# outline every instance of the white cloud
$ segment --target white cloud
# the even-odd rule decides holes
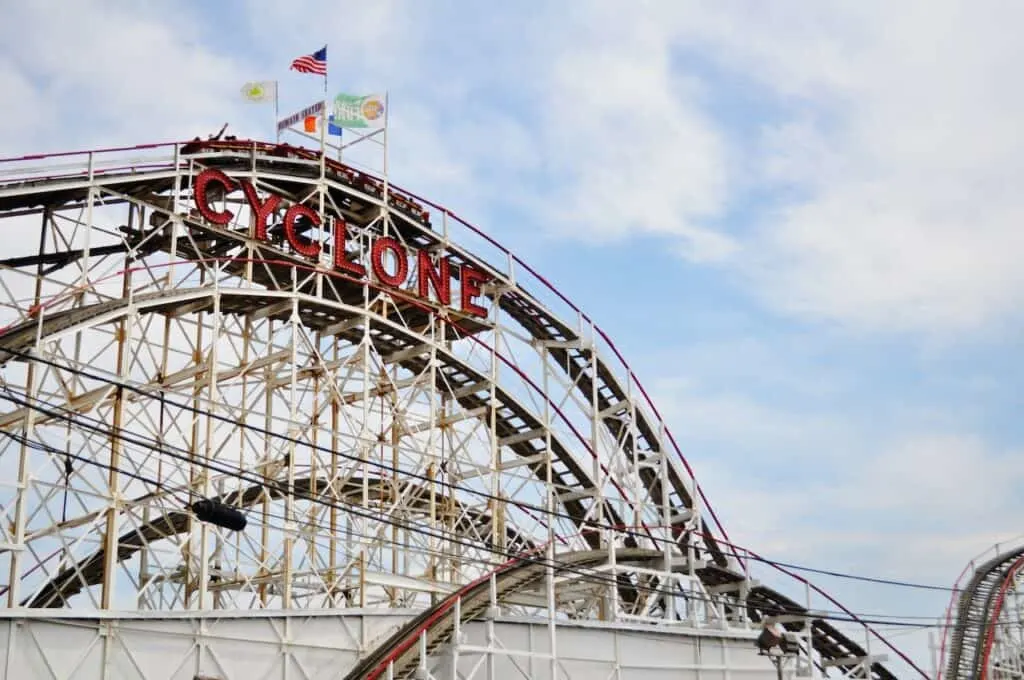
[[[835,499],[848,507],[869,509],[880,513],[898,509],[909,515],[911,510],[919,518],[926,517],[933,527],[960,528],[973,527],[986,518],[991,522],[1006,516],[1005,511],[1017,508],[1024,502],[1019,496],[1019,490],[1024,479],[1024,451],[998,451],[976,436],[928,433],[901,439],[880,451],[864,456],[850,487],[869,482],[872,488],[870,505],[863,502],[863,495],[854,494]],[[1013,527],[1016,522],[1007,522],[1003,528]]]
[[[757,31],[749,30],[753,17],[729,4],[695,18],[682,39],[712,45],[715,56],[784,99],[792,119],[766,131],[763,161],[770,180],[788,179],[804,197],[763,218],[759,237],[746,243],[756,285],[779,307],[874,330],[974,331],[998,320],[1001,314],[1014,313],[1024,299],[1024,277],[1017,263],[1024,250],[1024,233],[1019,227],[1024,201],[1013,187],[1024,177],[1024,139],[1018,122],[1024,113],[1024,93],[1012,77],[1012,66],[1024,53],[1012,27],[1024,17],[1019,6],[1002,5],[997,13],[951,1],[893,5],[881,1],[810,10],[802,3],[776,3],[764,10]]]
[[[240,81],[279,73],[290,100],[315,90],[312,77],[284,73],[288,61],[331,37],[332,90],[388,87],[398,94],[394,131],[396,179],[480,214],[512,204],[541,231],[603,243],[635,234],[660,236],[688,260],[731,263],[749,277],[751,289],[782,310],[836,321],[858,329],[960,332],[987,328],[1024,302],[1024,276],[1016,262],[1024,251],[1024,233],[1016,227],[1024,207],[1015,186],[1022,176],[1024,93],[1007,70],[1024,51],[1013,32],[1015,5],[993,13],[947,0],[900,5],[877,2],[807,8],[804,3],[678,5],[624,14],[613,3],[597,2],[570,12],[555,8],[527,15],[444,6],[432,12],[406,3],[378,3],[341,14],[326,3],[266,3],[243,17],[224,16],[226,40],[206,41],[208,17],[187,5],[168,15],[160,6],[93,0],[66,6],[43,2],[12,6],[0,31],[9,52],[0,60],[0,83],[19,106],[4,112],[0,143],[14,151],[203,135],[230,119],[240,134],[266,129],[269,113],[236,101]],[[756,144],[712,116],[709,105],[723,88],[749,89],[749,124],[771,110]],[[732,231],[721,227],[743,190],[783,189],[791,200],[742,218],[754,222]],[[694,54],[730,78],[725,84],[693,65]],[[255,57],[235,48],[255,41],[265,47]]]
[[[7,7],[0,35],[11,57],[0,63],[0,80],[32,81],[31,94],[2,116],[5,129],[14,118],[14,132],[4,141],[5,146],[27,152],[58,148],[87,148],[107,144],[132,144],[186,138],[215,131],[233,111],[224,107],[242,84],[241,72],[233,60],[187,39],[194,18],[185,7],[168,14],[161,8],[134,6],[100,0],[68,4],[53,2],[23,3]],[[240,100],[233,102],[240,112]]]
[[[1020,450],[1003,450],[980,437],[953,432],[914,432],[901,434],[873,431],[859,414],[802,417],[784,406],[760,403],[734,395],[727,399],[712,397],[703,407],[693,408],[700,400],[684,401],[683,406],[712,421],[702,422],[695,437],[702,449],[731,452],[713,457],[689,454],[701,483],[735,542],[750,546],[768,557],[843,571],[948,585],[969,558],[994,543],[1020,534],[1016,519],[1024,509],[1019,489],[1024,479],[1024,459]],[[690,439],[685,427],[675,428],[685,450]],[[669,403],[672,413],[678,405]]]
[[[552,170],[553,190],[544,193],[549,206],[543,212],[559,230],[587,240],[608,241],[634,232],[670,236],[689,259],[717,261],[733,251],[732,239],[704,226],[701,221],[720,212],[726,199],[727,175],[725,152],[713,123],[695,103],[702,97],[702,85],[673,69],[670,45],[660,39],[656,18],[639,14],[624,22],[614,15],[585,16],[577,22],[564,21],[558,44],[551,49],[550,64],[545,70],[543,94],[537,105],[542,118],[542,153]]]
[[[1014,315],[1024,299],[1024,275],[1016,262],[1024,252],[1024,232],[1017,227],[1024,205],[1015,187],[1022,177],[1024,94],[1009,70],[1024,52],[1013,30],[1022,8],[1005,6],[999,13],[942,0],[893,5],[879,1],[841,5],[719,3],[713,9],[691,3],[623,14],[613,3],[593,2],[583,11],[545,13],[525,25],[518,86],[530,90],[529,115],[549,187],[538,192],[533,212],[545,227],[575,238],[604,242],[633,234],[662,236],[688,260],[730,262],[748,278],[749,288],[778,309],[872,331],[959,333],[988,329],[1004,315]],[[727,89],[746,90],[746,124],[761,128],[752,138],[711,117],[709,103]],[[788,199],[742,215],[743,224],[722,228],[738,198],[748,189]],[[489,149],[510,171],[522,166],[523,160]],[[729,82],[707,75],[706,63],[714,64]]]

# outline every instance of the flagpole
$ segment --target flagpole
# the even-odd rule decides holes
[[[384,206],[386,212],[389,205],[388,200],[389,185],[388,174],[388,130],[389,124],[388,122],[390,109],[389,96],[389,91],[385,90],[385,109],[384,120],[383,143],[383,183]]]
[[[276,132],[276,143],[280,145],[281,132],[277,125],[279,118],[279,81],[275,81],[274,114],[274,128]]]
[[[327,52],[328,44],[325,44],[324,49],[325,68],[324,71],[323,83],[324,95],[321,113],[320,145],[321,159],[321,178],[323,179],[325,175],[326,136],[326,132],[328,117],[327,111],[328,73],[329,65]]]
[[[326,135],[328,122],[327,105],[327,85],[328,71],[327,44],[324,45],[324,55],[325,65],[323,81],[324,89],[324,96],[320,114],[320,181],[318,189],[319,199],[319,213],[324,223],[328,222],[325,212],[326,174],[326,158],[327,148]],[[336,227],[335,223],[332,227]]]

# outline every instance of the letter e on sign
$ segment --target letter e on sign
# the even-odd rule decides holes
[[[469,265],[461,265],[460,270],[460,284],[461,310],[469,314],[483,318],[487,316],[487,310],[479,305],[475,304],[472,300],[480,295],[482,284],[490,279],[489,275]]]

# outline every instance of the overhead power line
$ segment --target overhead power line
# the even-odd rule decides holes
[[[393,466],[381,461],[373,461],[342,451],[335,451],[320,445],[315,445],[292,436],[245,422],[239,422],[228,416],[203,408],[169,399],[152,391],[113,378],[0,345],[0,350],[21,358],[34,361],[87,378],[125,389],[142,396],[161,399],[164,405],[216,420],[274,439],[304,447],[322,454],[337,456],[387,472],[430,483],[487,500],[504,502],[529,511],[575,522],[581,519],[564,512],[552,511],[542,506],[515,499],[504,498],[487,491],[433,478],[427,475]],[[722,551],[740,559],[750,560],[768,565],[837,578],[897,587],[944,592],[960,592],[956,588],[907,580],[885,578],[827,569],[777,560],[754,554],[744,547],[712,536],[713,541],[732,550]],[[586,520],[587,526],[595,530],[611,530],[636,538],[655,540],[650,534],[644,534],[634,528]],[[650,529],[662,528],[651,525]]]

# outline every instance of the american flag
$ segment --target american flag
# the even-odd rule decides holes
[[[327,48],[326,46],[310,55],[305,55],[295,59],[292,63],[290,69],[303,73],[309,73],[322,75],[326,77],[327,73]]]

